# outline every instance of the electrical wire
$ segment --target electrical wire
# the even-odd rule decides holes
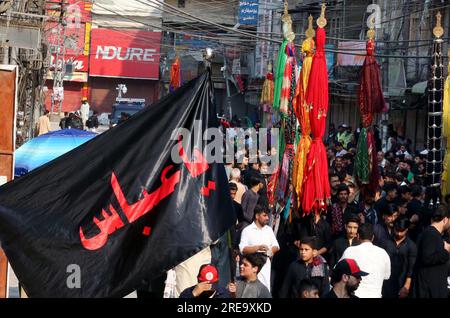
[[[177,34],[181,34],[186,35],[192,37],[202,38],[214,41],[218,41],[220,40],[215,37],[206,36],[204,35],[194,34],[187,32],[171,29],[166,28],[163,26],[154,25],[149,23],[145,23],[143,22],[121,14],[120,13],[98,4],[95,4],[98,6],[103,9],[122,17],[125,19],[136,22],[142,25],[149,26],[155,29],[164,30],[162,31],[171,32]]]
[[[195,21],[196,20],[200,22],[207,23],[217,26],[218,28],[222,28],[229,31],[241,34],[248,36],[252,36],[258,39],[276,43],[281,44],[281,41],[255,35],[250,34],[246,32],[241,31],[226,27],[217,23],[203,19],[194,17],[189,14],[187,14],[168,4],[165,4],[157,0],[147,0],[168,6],[168,7],[173,9],[178,12],[184,13],[184,15],[188,16]],[[416,55],[412,56],[402,55],[380,54],[375,54],[374,57],[389,58],[403,58],[401,59],[408,58],[431,58],[431,56],[418,56]],[[331,49],[327,48],[329,49],[325,49],[325,52],[339,53],[347,55],[363,56],[367,55],[364,53],[359,54],[355,53],[344,52],[340,50]],[[142,3],[142,1],[134,0],[137,1]]]
[[[153,1],[167,6],[171,8],[175,8],[178,14],[183,17],[189,17],[192,21],[200,22],[212,25],[225,30],[249,37],[255,38],[258,40],[270,42],[280,44],[282,41],[274,39],[260,36],[238,30],[233,29],[214,22],[203,19],[197,18],[178,9],[174,7],[167,4],[162,3],[158,1]],[[121,15],[120,13],[116,12],[96,3],[100,7],[124,18],[138,23],[143,25],[150,26],[156,29],[159,29],[164,31],[186,35],[193,37],[204,38],[209,39],[220,42],[221,40],[221,44],[225,45],[224,41],[227,41],[228,39],[204,36],[199,34],[194,34],[187,32],[180,31],[175,29],[169,29],[162,26],[157,26],[142,22],[134,19],[128,16]],[[432,56],[418,56],[416,55],[412,56],[400,55],[388,55],[376,54],[375,57],[392,58],[429,58]],[[341,50],[329,49],[325,49],[325,51],[329,52],[345,54],[350,55],[361,56],[365,56],[364,52],[360,54],[347,52]],[[135,0],[138,2],[149,5],[144,2]],[[243,41],[248,42],[249,39]]]

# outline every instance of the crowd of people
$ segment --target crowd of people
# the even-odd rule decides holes
[[[216,290],[215,297],[251,297],[300,298],[316,297],[333,298],[447,298],[450,294],[450,240],[450,194],[443,197],[438,208],[426,205],[425,168],[425,155],[412,152],[410,141],[400,138],[390,128],[387,149],[383,150],[377,127],[374,127],[380,176],[378,192],[368,191],[360,186],[353,176],[354,160],[360,129],[353,131],[345,124],[339,126],[337,131],[331,123],[325,143],[327,148],[329,177],[332,196],[327,210],[322,213],[304,216],[301,210],[291,211],[289,218],[279,212],[279,204],[270,207],[267,193],[270,177],[259,160],[251,160],[246,153],[242,163],[226,164],[230,192],[238,220],[236,226],[230,231],[232,259],[227,252],[227,233],[210,247],[211,257],[206,259],[210,269],[214,267],[213,281],[199,280],[193,288],[179,291],[182,297],[198,297],[201,290]],[[209,292],[202,296],[213,297]]]
[[[78,111],[72,112],[64,112],[64,117],[61,118],[59,124],[60,129],[73,129],[86,130],[96,132],[99,126],[98,113],[95,111],[91,111],[87,100],[83,99],[80,107]],[[43,115],[39,117],[36,127],[36,135],[39,136],[43,134],[47,133],[51,131],[50,116],[50,112],[47,110],[45,110]]]
[[[61,129],[70,129],[70,128],[95,132],[99,126],[98,113],[95,111],[91,111],[89,105],[87,101],[83,99],[81,104],[80,109],[74,112],[65,112],[63,118],[61,118],[59,125]]]
[[[298,207],[284,212],[285,201],[269,204],[269,191],[271,176],[262,157],[277,155],[274,146],[265,155],[259,151],[257,157],[251,157],[249,149],[258,142],[246,136],[245,152],[235,154],[240,160],[225,165],[230,192],[237,218],[237,224],[208,248],[175,267],[172,281],[167,277],[166,286],[172,286],[176,291],[170,294],[178,297],[299,298],[317,297],[334,298],[407,298],[445,298],[450,296],[450,193],[441,198],[439,207],[429,205],[426,198],[425,169],[426,152],[412,152],[410,140],[400,137],[390,125],[387,139],[383,145],[377,125],[373,127],[380,179],[378,181],[379,189],[375,191],[362,187],[354,177],[354,164],[361,127],[354,129],[342,123],[337,129],[330,123],[325,142],[328,160],[328,169],[331,197],[326,210],[319,214],[305,215]],[[61,120],[61,128],[95,129],[98,125],[90,116],[84,125],[79,114],[72,113]],[[236,135],[236,129],[226,125],[233,132],[230,136]],[[47,121],[43,118],[43,127]]]

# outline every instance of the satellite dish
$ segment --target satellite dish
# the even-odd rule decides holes
[[[12,3],[12,1],[10,0],[0,0],[0,14],[5,12],[11,7]]]

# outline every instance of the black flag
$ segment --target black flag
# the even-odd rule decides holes
[[[207,146],[202,137],[206,128],[218,126],[214,110],[212,84],[209,70],[159,102],[150,106],[121,124],[51,162],[18,179],[0,187],[0,238],[2,246],[20,282],[30,297],[122,297],[134,290],[145,279],[155,278],[207,246],[233,225],[236,219],[228,189],[228,184],[223,164],[207,162],[204,150]],[[189,136],[180,137],[179,127],[191,132]],[[179,155],[180,160],[174,160],[174,153]]]

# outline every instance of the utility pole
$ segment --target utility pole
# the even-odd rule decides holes
[[[228,74],[227,60],[225,52],[225,48],[224,50],[224,54],[223,55],[224,59],[223,74],[226,86],[227,96],[227,109],[230,121],[232,118],[232,113],[231,98],[231,94],[229,85]]]
[[[58,24],[58,35],[56,47],[56,56],[54,64],[53,85],[53,93],[51,109],[51,112],[53,115],[56,101],[54,97],[58,96],[59,105],[58,106],[58,112],[61,113],[62,111],[62,98],[64,75],[64,70],[65,48],[66,22],[64,17],[65,11],[64,0],[60,0],[60,14]],[[62,59],[60,64],[60,53],[62,53]]]
[[[387,137],[389,114],[390,110],[389,111],[381,114],[380,135],[382,143],[382,149],[384,152],[389,150],[387,149],[387,143],[388,135]],[[389,108],[390,108],[389,85],[389,59],[390,58],[386,57],[383,62],[383,67],[382,72],[383,76],[383,80],[382,84],[384,88],[383,91],[385,100],[389,102]],[[393,38],[386,30],[385,32],[386,27],[383,27],[381,30],[382,37],[385,42],[385,54],[389,55],[391,54],[390,47],[390,42]],[[389,11],[390,15],[390,18],[392,18],[392,11],[389,10],[389,6],[388,1],[384,1],[384,7],[385,17],[386,19]],[[389,31],[391,25],[389,21],[387,28]]]
[[[66,49],[65,44],[66,34],[66,30],[67,24],[65,19],[63,18],[61,22],[62,22],[63,32],[62,51],[61,66],[61,72],[59,75],[60,82],[61,92],[64,92],[64,79],[66,71],[65,58]],[[59,113],[61,116],[62,112],[62,108],[63,98],[61,98],[60,97],[59,104]],[[62,97],[65,95],[63,94],[62,93]]]

